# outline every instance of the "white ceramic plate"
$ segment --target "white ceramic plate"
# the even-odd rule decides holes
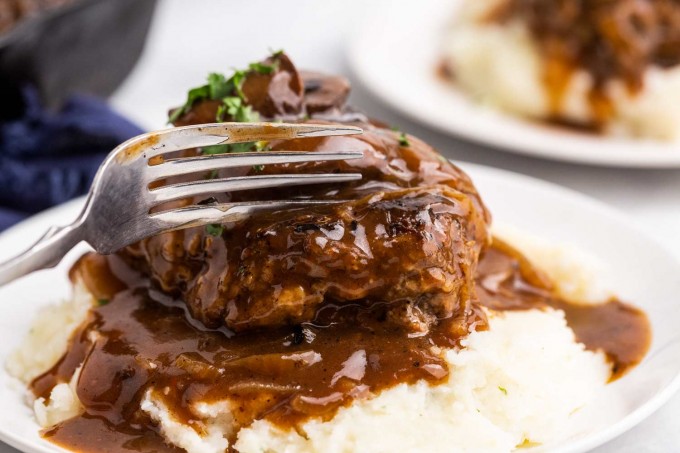
[[[609,268],[613,288],[620,296],[645,310],[653,324],[653,341],[651,350],[644,362],[623,378],[606,387],[594,403],[578,413],[573,426],[565,427],[570,437],[568,441],[540,449],[561,452],[581,452],[599,445],[629,429],[650,414],[669,398],[680,384],[680,334],[676,328],[680,323],[680,311],[676,309],[680,296],[680,264],[653,240],[646,237],[624,216],[599,203],[579,194],[542,181],[499,170],[468,164],[462,164],[473,178],[497,221],[515,226],[522,230],[560,244],[571,244],[598,256]],[[5,363],[9,352],[18,345],[28,328],[30,321],[40,307],[68,297],[69,287],[66,276],[70,263],[82,252],[82,248],[70,254],[65,262],[55,270],[39,272],[0,289],[0,362]],[[39,438],[37,425],[23,400],[24,388],[7,375],[2,366],[0,375],[0,439],[26,452],[43,453],[64,451]],[[34,217],[0,235],[0,259],[4,259],[26,247],[51,225],[63,225],[75,217],[82,204],[82,199],[61,206]]]
[[[353,37],[349,50],[349,60],[356,75],[366,87],[385,102],[407,116],[447,133],[504,150],[551,159],[598,165],[630,167],[669,168],[680,168],[680,143],[674,144],[600,136],[546,126],[511,116],[476,104],[436,75],[435,68],[439,61],[443,33],[461,0],[424,0],[420,1],[393,1],[386,5],[379,1],[381,8],[367,6],[366,12],[361,15],[365,23]]]

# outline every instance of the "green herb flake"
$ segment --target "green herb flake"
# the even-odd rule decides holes
[[[98,299],[97,301],[97,305],[100,306],[104,306],[106,305],[110,302],[109,299]]]
[[[233,80],[227,80],[224,75],[216,73],[211,73],[208,77],[208,84],[209,90],[208,97],[213,100],[222,98],[226,96],[230,95],[234,88]]]
[[[228,153],[230,148],[230,145],[226,144],[222,145],[216,145],[204,147],[200,150],[203,155],[208,155],[223,154]]]
[[[405,147],[411,146],[409,141],[408,138],[404,132],[402,132],[398,126],[392,126],[391,129],[393,131],[399,133],[399,142],[400,146]]]
[[[251,106],[247,105],[241,97],[235,96],[230,96],[222,99],[223,104],[218,109],[216,117],[217,121],[220,122],[224,121],[225,115],[226,114],[233,118],[234,121],[239,122],[255,122],[259,121],[259,114],[253,110]]]
[[[236,154],[241,153],[258,151],[255,148],[255,142],[247,142],[245,143],[227,144],[219,145],[215,145],[202,148],[201,153],[204,155],[211,155],[232,153]]]
[[[272,74],[278,70],[278,61],[276,61],[272,64],[267,64],[258,62],[249,64],[249,69],[256,72],[262,74]]]
[[[410,143],[405,133],[403,132],[401,132],[399,138],[399,142],[400,146],[405,147],[411,146],[410,145]]]
[[[234,89],[236,93],[241,99],[245,99],[245,95],[242,90],[242,87],[246,77],[246,71],[240,70],[235,70],[235,71],[231,79],[234,86]]]
[[[257,151],[261,151],[265,150],[266,151],[270,151],[271,149],[271,147],[269,146],[267,141],[257,141],[259,142],[255,142],[255,148]]]
[[[508,394],[508,393],[507,389],[501,386],[498,386],[498,389],[503,393],[506,395]]]
[[[208,224],[210,225],[206,225],[206,232],[211,235],[215,237],[217,237],[221,236],[224,230],[223,226],[219,224]]]
[[[174,110],[171,114],[169,118],[168,122],[171,123],[175,121],[190,110],[194,103],[204,99],[208,98],[210,93],[210,89],[209,85],[204,85],[199,87],[191,89],[188,93],[186,102],[183,106]]]
[[[170,123],[174,122],[189,111],[193,106],[197,102],[210,99],[211,100],[228,99],[233,97],[242,101],[246,98],[242,90],[242,86],[247,75],[247,71],[241,70],[234,70],[233,74],[230,78],[226,78],[223,74],[215,73],[208,74],[207,84],[189,90],[186,101],[183,106],[173,111],[170,116],[168,122]],[[270,65],[260,64],[253,63],[260,69],[264,71],[270,70],[262,68],[270,68]],[[224,119],[219,119],[220,116],[224,114],[224,110],[218,112],[218,121],[224,121]],[[276,69],[272,65],[270,69]],[[246,109],[245,104],[241,108]],[[236,118],[235,121],[243,121]],[[249,116],[252,117],[252,110]],[[249,121],[258,121],[252,119]]]
[[[260,122],[260,116],[249,104],[241,88],[249,71],[265,74],[270,74],[278,70],[279,63],[278,58],[282,55],[283,51],[272,52],[272,64],[257,62],[251,63],[246,71],[235,69],[231,77],[227,79],[223,74],[213,73],[209,74],[207,84],[193,89],[189,91],[185,105],[173,111],[168,122],[173,122],[189,111],[196,102],[208,99],[222,101],[216,110],[216,122],[232,121],[239,122]],[[266,142],[248,142],[244,143],[225,144],[202,147],[201,154],[208,155],[253,152],[269,149]],[[262,171],[263,167],[259,165],[252,168],[256,171]],[[215,177],[212,172],[207,178],[211,179]]]

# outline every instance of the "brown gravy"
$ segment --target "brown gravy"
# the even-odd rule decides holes
[[[520,310],[550,307],[564,311],[568,325],[574,330],[577,340],[583,343],[589,350],[601,350],[606,353],[612,367],[611,381],[617,379],[641,361],[649,348],[651,340],[651,327],[645,314],[638,309],[615,299],[599,305],[580,304],[567,302],[556,295],[550,280],[534,267],[518,252],[498,239],[494,239],[494,245],[486,251],[484,257],[480,261],[477,274],[477,293],[482,305],[497,310]]]
[[[436,347],[456,347],[457,341],[466,334],[467,324],[455,319],[442,320],[427,335],[409,338],[399,326],[386,322],[382,308],[327,304],[318,310],[315,321],[296,326],[235,334],[225,329],[207,329],[187,315],[185,306],[150,288],[148,280],[135,272],[118,257],[88,254],[72,270],[72,276],[78,273],[101,302],[74,336],[69,351],[58,364],[30,385],[36,395],[46,397],[54,384],[68,380],[79,363],[86,360],[76,389],[86,412],[42,433],[47,439],[71,450],[87,452],[137,451],[175,452],[180,450],[165,445],[153,422],[137,408],[148,387],[185,423],[196,419],[188,407],[193,401],[216,401],[226,398],[236,402],[236,423],[243,427],[262,417],[280,426],[293,429],[309,418],[331,419],[337,410],[350,402],[404,382],[411,383],[423,379],[435,385],[448,378],[449,371],[445,362],[436,354]],[[555,295],[550,281],[508,245],[496,240],[481,258],[476,276],[480,304],[498,310],[518,310],[540,307],[554,307],[564,310],[569,324],[589,349],[604,349],[612,365],[612,380],[619,377],[642,359],[650,343],[650,325],[642,312],[616,300],[597,306],[569,304]],[[471,328],[486,329],[486,318],[475,303],[466,309],[477,316]],[[200,432],[200,422],[193,424]]]

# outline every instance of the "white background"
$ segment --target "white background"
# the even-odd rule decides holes
[[[518,156],[462,142],[418,125],[390,111],[364,90],[351,73],[345,59],[345,46],[352,34],[360,29],[364,0],[221,0],[159,0],[159,5],[146,49],[138,66],[112,99],[114,107],[147,129],[163,128],[168,108],[182,103],[188,88],[201,84],[209,71],[228,72],[230,67],[240,67],[267,54],[268,49],[285,49],[299,67],[347,75],[353,83],[352,104],[370,114],[421,138],[438,148],[446,157],[502,168],[536,177],[569,187],[603,201],[627,213],[630,220],[664,243],[680,258],[680,171],[608,169],[559,163]],[[595,451],[599,453],[628,452],[680,452],[680,396],[676,396],[671,402],[638,427]],[[11,448],[0,444],[0,453],[15,452]],[[427,2],[419,0],[426,7]]]

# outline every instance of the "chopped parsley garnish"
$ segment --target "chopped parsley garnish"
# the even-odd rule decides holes
[[[223,100],[223,106],[233,119],[238,122],[258,121],[259,118],[255,119],[252,111],[246,104],[245,96],[242,90],[243,83],[249,70],[263,74],[270,74],[278,70],[278,57],[282,56],[282,51],[272,53],[273,63],[269,64],[259,62],[251,63],[247,70],[235,70],[231,77],[227,78],[222,74],[216,73],[209,74],[207,84],[189,90],[185,104],[170,115],[168,122],[172,123],[190,110],[196,102],[206,100]],[[219,109],[217,117],[218,122],[224,121],[224,109]],[[235,110],[235,114],[230,114],[229,109]]]
[[[410,143],[405,133],[403,132],[401,132],[399,138],[399,142],[400,146],[405,147],[411,146],[410,145]]]
[[[255,122],[260,121],[260,116],[248,103],[242,89],[245,79],[249,72],[256,72],[262,74],[272,74],[278,70],[279,63],[278,58],[282,55],[283,51],[272,52],[272,64],[256,62],[250,64],[247,70],[235,70],[232,76],[228,78],[222,74],[212,73],[208,76],[207,84],[190,90],[184,105],[173,112],[168,121],[173,122],[189,111],[195,103],[205,100],[217,100],[221,101],[216,113],[215,122],[233,121],[238,122]],[[202,154],[208,155],[251,152],[259,151],[266,148],[266,142],[248,142],[244,143],[225,144],[203,147],[201,150]],[[254,171],[261,171],[263,166],[254,166]]]
[[[211,99],[217,99],[222,98],[229,95],[233,90],[235,86],[234,81],[225,79],[224,75],[216,73],[211,73],[208,77],[208,93],[207,97]]]
[[[225,121],[226,115],[230,116],[235,122],[254,122],[259,121],[259,114],[251,109],[253,108],[246,104],[242,98],[237,96],[230,96],[222,98],[222,103],[218,108],[216,116],[216,120],[219,122]]]
[[[209,74],[207,84],[192,89],[188,92],[187,99],[184,105],[172,112],[168,121],[172,123],[191,110],[195,103],[205,100],[220,100],[221,102],[217,109],[215,121],[220,122],[230,121],[239,122],[255,122],[260,121],[260,116],[248,103],[245,95],[242,90],[243,84],[249,72],[254,72],[262,74],[271,74],[277,71],[279,67],[279,59],[283,54],[283,50],[271,51],[271,63],[254,62],[250,63],[247,70],[235,70],[229,79],[222,74],[216,73]],[[200,152],[205,155],[213,155],[217,154],[255,152],[270,149],[265,142],[245,142],[247,143],[224,144],[203,147]],[[217,173],[213,171],[205,177],[209,179],[217,178]],[[261,171],[265,168],[261,165],[255,165],[252,170]]]
[[[508,394],[507,389],[501,386],[498,386],[498,389],[503,393],[506,395]]]
[[[270,74],[278,70],[278,61],[275,60],[271,65],[259,62],[252,63],[249,65],[249,69],[258,72],[262,74]]]
[[[270,150],[265,141],[261,141],[257,142],[250,142],[230,144],[216,145],[206,147],[202,148],[202,154],[209,155],[231,153],[238,153],[253,152],[265,150]]]
[[[110,302],[109,299],[98,299],[97,301],[97,305],[100,306],[104,306],[106,305]]]
[[[206,155],[210,155],[232,153],[242,153],[254,151],[253,146],[253,142],[248,142],[244,143],[226,144],[209,146],[202,148],[202,154]]]
[[[391,129],[394,131],[399,133],[399,142],[400,146],[405,147],[406,147],[410,146],[410,143],[405,133],[401,131],[398,127],[394,126]]]
[[[221,236],[224,230],[223,226],[218,224],[210,224],[206,226],[206,232],[211,235],[215,237],[217,237]]]
[[[241,75],[234,74],[231,78],[226,79],[224,75],[215,73],[211,73],[208,77],[208,83],[202,86],[189,90],[185,104],[181,107],[175,110],[169,117],[168,122],[172,123],[191,109],[195,103],[208,99],[213,100],[217,100],[226,96],[235,91],[240,92],[245,74]]]

